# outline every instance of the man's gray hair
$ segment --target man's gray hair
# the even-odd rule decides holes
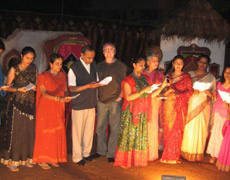
[[[107,44],[106,42],[103,46],[103,50],[104,52],[104,48],[107,46],[112,46],[116,52],[116,48],[114,44],[109,42]]]

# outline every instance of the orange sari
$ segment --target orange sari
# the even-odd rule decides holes
[[[66,162],[67,160],[66,140],[65,121],[65,103],[52,100],[46,98],[42,96],[40,89],[41,84],[46,88],[46,92],[50,95],[55,96],[64,96],[64,92],[67,88],[67,83],[65,73],[61,72],[56,76],[47,71],[42,74],[38,76],[37,84],[36,109],[35,143],[34,150],[34,154],[33,161],[36,163],[48,163],[55,164],[59,162]]]

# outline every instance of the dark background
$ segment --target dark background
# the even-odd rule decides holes
[[[113,20],[125,22],[132,24],[139,25],[146,25],[156,27],[160,24],[166,20],[179,8],[186,6],[189,0],[111,0],[47,0],[20,0],[16,1],[10,0],[1,1],[0,10],[15,11],[27,11],[39,13],[50,14],[70,15],[75,16],[84,17],[99,18],[109,20]],[[230,0],[207,0],[216,11],[218,12],[226,19],[230,22]]]
[[[117,48],[116,56],[128,65],[133,57],[144,55],[147,47],[151,45],[160,45],[160,31],[164,23],[177,12],[180,8],[184,8],[188,4],[189,0],[103,0],[20,0],[16,1],[10,0],[1,1],[0,10],[0,37],[6,39],[16,28],[37,30],[60,31],[68,31],[81,32],[86,37],[90,39],[94,48],[98,51],[95,58],[97,62],[103,60],[103,55],[101,51],[102,47],[105,42],[111,42],[115,44]],[[230,0],[207,0],[215,10],[229,22],[230,22]],[[230,44],[227,40],[226,48],[225,64],[230,64],[227,60],[230,59]]]

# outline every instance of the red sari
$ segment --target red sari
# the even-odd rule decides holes
[[[36,108],[36,114],[35,141],[33,161],[36,163],[48,163],[55,164],[59,162],[66,162],[67,160],[66,140],[65,121],[65,103],[52,100],[46,98],[42,96],[40,89],[41,84],[46,88],[46,92],[50,95],[55,96],[64,96],[64,92],[67,88],[67,83],[65,73],[61,72],[56,76],[47,71],[42,74],[38,76],[37,85]]]
[[[161,160],[164,161],[179,161],[180,159],[181,145],[182,144],[183,132],[185,124],[185,120],[187,113],[188,101],[193,92],[192,85],[192,80],[189,74],[185,73],[174,79],[172,79],[172,74],[169,74],[170,78],[171,79],[173,83],[171,84],[169,88],[171,88],[175,90],[176,97],[174,100],[173,98],[169,96],[165,102],[164,105],[164,119],[163,123],[164,133],[164,148]]]

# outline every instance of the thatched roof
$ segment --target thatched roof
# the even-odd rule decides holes
[[[217,41],[219,42],[223,40],[226,41],[230,36],[230,25],[221,15],[216,12],[206,0],[190,0],[187,6],[183,8],[178,10],[169,20],[163,27],[161,33],[163,39],[169,39],[175,36],[179,37],[186,41],[191,40],[195,38],[200,38],[204,39],[209,42],[212,41]]]

